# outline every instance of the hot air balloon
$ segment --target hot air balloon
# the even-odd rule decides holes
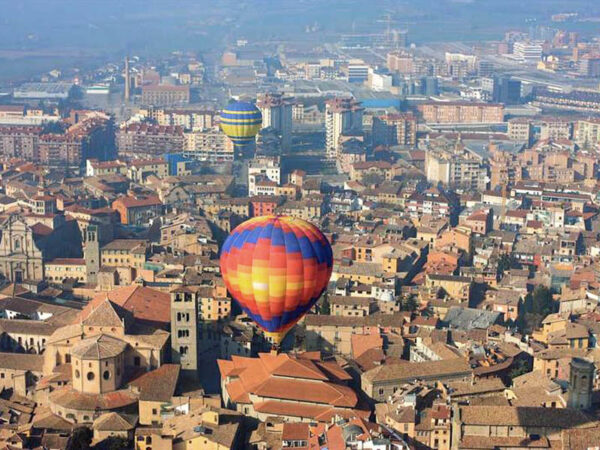
[[[271,216],[254,217],[236,227],[227,238],[221,250],[220,267],[227,289],[248,316],[278,345],[287,333],[317,301],[326,288],[332,272],[333,257],[331,247],[327,239],[317,227],[307,221],[287,216]]]
[[[261,128],[262,120],[262,115],[260,111],[254,104],[247,102],[235,102],[228,105],[220,114],[220,126],[222,130],[232,141],[237,148],[252,142],[255,136]]]

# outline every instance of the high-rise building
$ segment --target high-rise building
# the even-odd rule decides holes
[[[578,63],[578,70],[580,75],[587,77],[600,77],[600,56],[586,55],[580,59]]]
[[[480,158],[467,151],[457,148],[454,152],[443,150],[426,150],[425,168],[427,180],[434,184],[441,183],[447,186],[455,188],[460,188],[475,189],[479,191],[485,191],[487,183],[487,169]]]
[[[190,99],[190,88],[186,85],[164,85],[158,84],[156,85],[147,85],[142,87],[142,94],[141,101],[143,105],[161,106],[180,105],[189,103]]]
[[[272,127],[280,134],[282,143],[282,148],[285,152],[291,148],[292,128],[292,116],[293,102],[291,98],[286,98],[280,93],[266,93],[258,99],[257,105],[262,114],[262,128]]]
[[[279,185],[281,181],[281,168],[279,158],[273,157],[265,157],[261,158],[256,158],[248,163],[248,178],[249,196],[253,196],[257,195],[256,186],[257,182],[261,181],[268,180]]]
[[[493,100],[507,105],[516,104],[520,103],[521,97],[521,81],[505,77],[500,79],[499,84],[499,89],[498,98]]]
[[[518,41],[513,44],[513,54],[516,59],[524,63],[536,63],[540,61],[543,53],[543,48],[541,44],[537,42],[525,41]]]
[[[573,122],[567,119],[557,117],[555,118],[547,118],[543,120],[540,126],[540,140],[546,140],[550,139],[553,140],[570,140],[573,135]]]
[[[479,60],[477,64],[477,75],[480,77],[489,77],[493,75],[494,69],[494,65],[491,61],[483,60]]]
[[[600,144],[600,119],[596,118],[589,118],[576,121],[573,137],[577,145],[582,148],[591,148],[599,144]]]
[[[125,60],[124,75],[125,88],[124,89],[124,98],[126,102],[130,100],[130,77],[129,62],[129,58],[126,56]]]
[[[231,140],[218,128],[213,127],[211,128],[199,129],[184,133],[183,150],[183,155],[187,158],[210,162],[226,162],[233,161],[235,156],[234,146]]]
[[[422,77],[421,80],[421,84],[422,94],[429,97],[436,96],[439,94],[439,85],[437,77]]]
[[[512,79],[509,77],[484,77],[481,81],[482,90],[487,93],[487,98],[495,103],[512,104],[518,104],[521,100],[521,81]]]
[[[326,151],[328,159],[337,159],[338,154],[340,147],[340,137],[344,134],[362,134],[363,130],[363,114],[364,108],[353,98],[336,98],[326,102],[325,116],[326,134]]]
[[[116,134],[116,139],[119,156],[136,156],[151,157],[160,156],[166,153],[173,152],[177,153],[183,150],[184,137],[183,128],[176,126],[162,126],[143,123],[144,124],[130,124],[119,129]]]
[[[372,132],[373,138],[373,144],[376,146],[380,145],[391,146],[397,145],[406,146],[416,146],[416,140],[417,118],[411,113],[406,114],[389,114],[373,118]]]
[[[365,64],[356,63],[358,64],[348,64],[348,76],[347,80],[351,83],[364,83],[368,79],[369,73],[369,66]]]
[[[525,118],[517,118],[509,120],[508,125],[508,129],[507,133],[510,140],[517,141],[522,141],[527,143],[527,146],[531,145],[533,136],[533,133],[531,121]]]
[[[418,105],[417,109],[425,121],[431,123],[501,123],[504,119],[504,109],[502,105],[498,104],[493,104],[469,102],[426,102]]]

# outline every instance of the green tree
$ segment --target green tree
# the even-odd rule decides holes
[[[510,376],[511,381],[515,378],[519,376],[529,372],[531,370],[530,369],[526,361],[521,359],[522,360],[518,360],[517,364],[513,367],[509,373],[509,378]]]
[[[74,429],[67,443],[66,450],[88,450],[92,441],[93,434],[90,428],[83,426]]]
[[[331,311],[331,307],[326,294],[323,298],[319,307],[319,314],[324,315],[330,315]]]
[[[511,269],[514,265],[514,260],[512,256],[508,254],[505,253],[500,256],[498,263],[497,268],[499,274],[504,274],[506,271]]]
[[[96,450],[124,450],[131,449],[132,446],[128,439],[122,437],[114,436],[106,439],[97,445],[96,446]]]
[[[400,307],[402,311],[408,311],[412,312],[416,310],[418,306],[417,301],[414,295],[411,294],[400,299]]]
[[[539,314],[544,316],[550,314],[554,311],[554,303],[551,290],[545,286],[539,285],[534,289],[532,296],[531,309],[530,313]]]

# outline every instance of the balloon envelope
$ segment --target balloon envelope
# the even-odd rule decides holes
[[[220,115],[220,126],[222,130],[233,142],[237,146],[242,146],[252,141],[260,129],[262,122],[262,115],[260,111],[254,104],[247,102],[234,102],[225,107]]]
[[[230,293],[248,315],[278,344],[287,332],[317,301],[326,288],[332,272],[333,261],[332,250],[328,240],[318,228],[310,223],[300,219],[286,216],[261,216],[246,221],[233,230],[222,247],[220,261],[221,271],[226,285]]]

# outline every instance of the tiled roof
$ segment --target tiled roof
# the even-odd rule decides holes
[[[114,412],[108,412],[110,413],[103,414],[94,421],[93,426],[93,430],[104,431],[128,431],[133,429],[134,427],[131,423],[118,413]]]
[[[372,382],[377,381],[383,381],[406,380],[435,377],[441,377],[449,375],[458,374],[470,375],[472,370],[468,362],[462,358],[414,363],[385,364],[368,371],[363,374],[366,379]]]
[[[130,383],[133,387],[139,390],[139,397],[140,401],[151,401],[166,402],[170,401],[174,394],[176,389],[180,371],[180,365],[176,364],[165,364],[160,367],[152,371],[146,373]]]
[[[351,378],[343,369],[333,362],[316,359],[319,355],[308,354],[295,356],[284,354],[263,353],[256,358],[232,357],[232,361],[218,360],[219,368],[223,379],[229,377],[233,379],[226,384],[227,393],[235,403],[251,403],[251,396],[273,399],[264,403],[271,408],[279,408],[276,404],[285,403],[289,401],[302,402],[312,411],[310,417],[323,413],[332,407],[355,408],[359,402],[355,391],[338,381],[346,381]],[[320,404],[324,408],[317,408]]]
[[[123,353],[127,345],[124,341],[104,334],[85,339],[79,342],[71,348],[72,355],[79,358],[89,360],[99,360],[107,358],[113,358]]]
[[[107,293],[100,293],[95,296],[82,311],[75,323],[78,323],[86,319],[99,304],[107,298],[113,303],[131,312],[137,320],[152,326],[165,327],[170,324],[170,294],[143,286],[133,285],[115,289]]]
[[[44,357],[43,355],[33,354],[9,353],[0,353],[0,368],[3,369],[20,370],[36,372],[43,372]]]
[[[137,402],[137,397],[130,392],[126,390],[113,391],[105,394],[88,394],[77,391],[68,386],[63,388],[58,389],[50,394],[50,401],[62,407],[69,409],[74,409],[80,411],[92,411],[99,410],[103,411],[113,409],[122,408]]]
[[[460,418],[463,424],[468,425],[502,425],[528,427],[542,427],[564,429],[592,423],[592,418],[578,410],[557,408],[496,406],[464,406],[460,408]]]

